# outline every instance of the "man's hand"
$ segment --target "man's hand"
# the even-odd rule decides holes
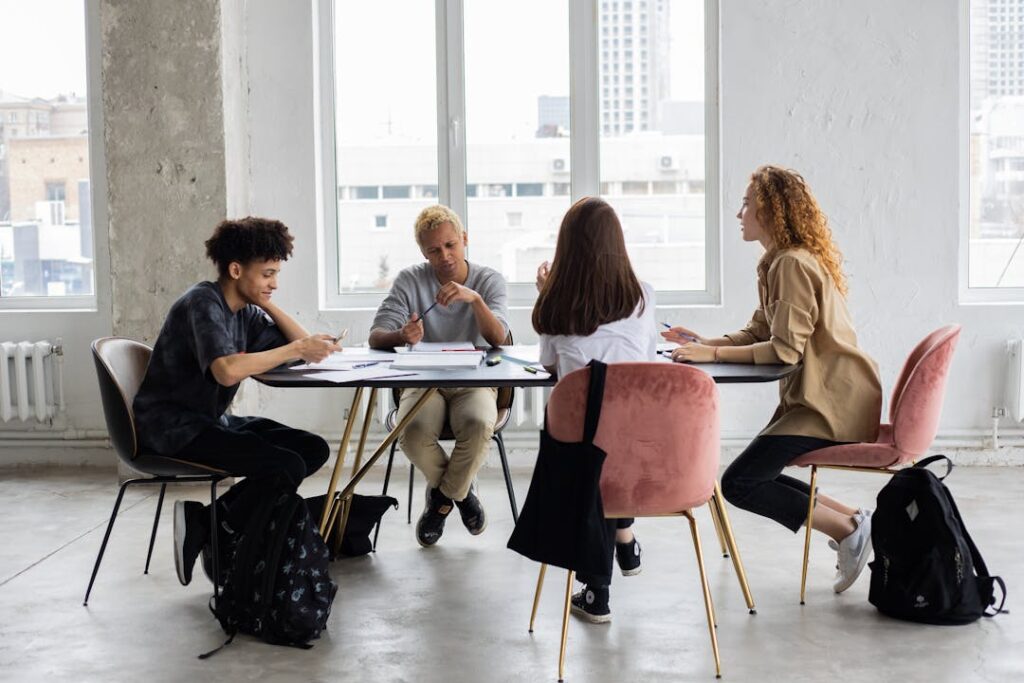
[[[536,275],[536,286],[539,292],[542,290],[545,283],[550,274],[549,261],[543,261],[538,267]]]
[[[661,331],[661,336],[668,341],[683,344],[694,342],[701,344],[705,344],[706,340],[696,333],[684,327],[678,326]]]
[[[333,353],[341,351],[343,348],[334,341],[335,338],[327,334],[315,334],[297,340],[291,343],[295,354],[308,363],[318,363],[324,360]]]
[[[401,328],[399,332],[404,343],[409,344],[415,344],[422,340],[424,333],[424,329],[422,320],[416,312],[413,313],[406,325]]]
[[[441,287],[436,297],[436,301],[442,305],[449,306],[453,303],[458,302],[472,303],[481,298],[477,292],[467,287],[451,281]]]
[[[683,362],[702,363],[715,361],[715,351],[716,347],[706,345],[699,343],[687,343],[672,352],[672,360],[676,362]]]

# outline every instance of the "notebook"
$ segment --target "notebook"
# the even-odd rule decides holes
[[[392,370],[437,370],[460,369],[474,369],[479,366],[485,354],[481,351],[467,351],[456,353],[441,352],[433,353],[411,353],[401,354],[391,365]]]

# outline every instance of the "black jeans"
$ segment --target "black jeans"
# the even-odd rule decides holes
[[[780,435],[776,436],[758,436],[730,465],[722,477],[722,489],[724,497],[735,506],[774,520],[794,532],[798,531],[806,521],[810,490],[807,483],[780,473],[792,461],[805,453],[842,443],[812,437]]]
[[[611,575],[594,575],[583,573],[578,573],[576,579],[589,586],[606,586],[610,585],[611,579]],[[633,518],[606,519],[609,530],[609,534],[612,540],[612,547],[614,553],[615,533],[616,530],[630,528],[634,522]]]
[[[224,470],[232,475],[246,478],[233,486],[219,498],[219,513],[223,512],[223,520],[232,529],[240,529],[260,502],[258,495],[247,493],[252,481],[265,477],[284,476],[289,484],[297,488],[304,478],[318,470],[329,457],[329,446],[325,440],[315,434],[285,426],[270,419],[253,417],[232,420],[232,427],[216,425],[206,428],[175,455],[175,457]]]

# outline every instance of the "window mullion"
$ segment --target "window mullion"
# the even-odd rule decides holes
[[[569,0],[570,98],[570,173],[572,197],[574,201],[584,196],[597,196],[600,191],[600,169],[598,105],[598,35],[597,0]]]
[[[467,215],[466,181],[465,108],[464,19],[463,0],[436,0],[437,107],[438,115],[438,170],[439,196],[441,201],[465,219]]]

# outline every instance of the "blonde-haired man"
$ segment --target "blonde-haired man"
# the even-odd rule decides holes
[[[506,282],[500,273],[488,267],[472,264],[465,259],[466,235],[458,215],[446,206],[436,205],[424,209],[415,220],[415,238],[426,261],[402,270],[377,311],[369,339],[369,346],[380,349],[421,342],[470,341],[478,345],[499,346],[508,335]],[[416,527],[416,538],[423,547],[434,545],[442,536],[447,516],[456,505],[464,524],[473,536],[483,532],[487,518],[475,490],[474,478],[486,455],[497,415],[495,388],[456,388],[439,390],[407,426],[400,440],[403,451],[427,479],[426,505]],[[404,389],[398,409],[401,420],[425,390]],[[457,440],[449,458],[437,441],[447,420]],[[439,305],[423,315],[435,302]]]

